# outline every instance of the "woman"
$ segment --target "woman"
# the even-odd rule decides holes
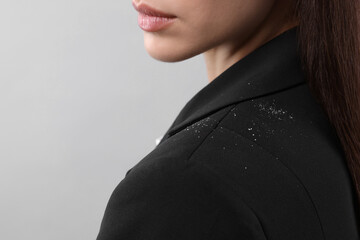
[[[272,239],[283,240],[326,239],[359,239],[360,153],[360,138],[359,29],[357,9],[359,4],[357,0],[220,0],[134,0],[133,5],[139,13],[139,25],[143,29],[146,50],[153,58],[167,62],[182,61],[203,52],[206,61],[209,83],[192,98],[181,111],[156,148],[130,170],[111,195],[101,225],[97,240],[204,239],[208,240],[241,239],[257,240]]]

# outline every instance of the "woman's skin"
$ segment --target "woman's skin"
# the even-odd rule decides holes
[[[209,83],[233,64],[244,57],[257,48],[283,32],[297,25],[297,21],[293,18],[291,12],[293,0],[133,0],[133,4],[137,5],[144,3],[162,12],[176,16],[175,21],[165,28],[155,32],[150,32],[144,31],[144,45],[149,55],[158,60],[166,62],[175,62],[184,60],[199,54],[203,53],[205,60]]]

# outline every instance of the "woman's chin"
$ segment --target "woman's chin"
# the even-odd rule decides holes
[[[156,52],[148,51],[148,54],[153,58],[159,61],[166,62],[179,62],[187,59],[190,57],[184,57],[181,55],[177,55],[172,53],[166,52]]]
[[[144,45],[147,52],[151,57],[157,60],[165,62],[177,62],[185,60],[199,54],[198,52],[195,52],[190,49],[186,49],[186,47],[180,47],[179,44],[166,42],[156,41],[148,42],[146,40]]]
[[[165,62],[179,62],[190,58],[195,55],[193,54],[186,53],[179,51],[178,51],[174,48],[160,48],[162,49],[154,48],[146,48],[147,53],[153,58],[160,61]]]

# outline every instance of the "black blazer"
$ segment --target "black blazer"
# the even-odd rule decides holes
[[[159,144],[129,171],[113,192],[107,205],[101,225],[97,240],[266,240],[352,240],[359,239],[359,220],[357,215],[356,196],[339,140],[322,109],[311,94],[302,72],[297,53],[296,27],[276,37],[233,65],[197,93],[183,108]]]

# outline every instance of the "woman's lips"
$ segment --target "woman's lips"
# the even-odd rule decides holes
[[[145,31],[151,32],[155,32],[165,28],[175,21],[176,17],[176,16],[165,13],[164,13],[149,6],[145,4],[140,4],[138,7],[133,1],[132,3],[135,9],[139,12],[138,19],[138,26]]]

